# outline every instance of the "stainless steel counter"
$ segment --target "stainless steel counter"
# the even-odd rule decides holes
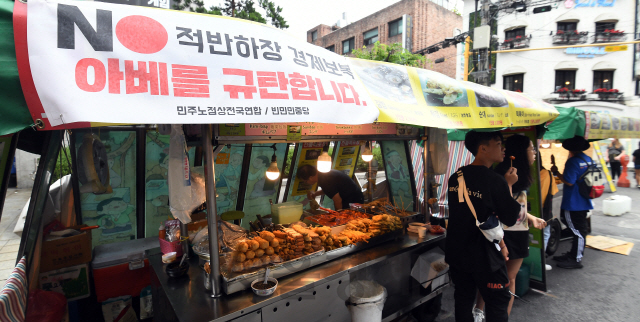
[[[334,304],[317,301],[312,307],[340,304],[344,306],[344,302],[348,297],[349,274],[410,251],[415,252],[433,245],[445,239],[444,235],[429,235],[424,239],[420,239],[414,234],[404,234],[396,239],[377,246],[324,263],[279,279],[277,288],[274,294],[268,297],[259,297],[254,295],[250,289],[229,295],[224,295],[218,298],[212,298],[209,291],[205,291],[203,270],[198,266],[198,257],[191,258],[188,275],[178,279],[170,279],[165,272],[165,266],[161,261],[161,253],[149,256],[152,272],[152,286],[154,301],[154,321],[226,321],[238,318],[249,321],[256,320],[262,315],[261,309],[269,308],[269,314],[278,310],[277,304],[286,299],[286,305],[280,305],[280,314],[289,308],[290,302],[299,302],[313,300],[315,296],[320,297],[327,292],[332,292],[329,300],[333,299]],[[324,293],[316,294],[321,288]]]

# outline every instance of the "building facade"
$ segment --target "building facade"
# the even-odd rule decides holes
[[[636,0],[566,0],[535,7],[531,5],[531,1],[503,1],[495,3],[497,9],[493,14],[497,22],[497,50],[520,49],[537,49],[528,51],[497,53],[495,68],[495,83],[492,87],[523,92],[535,99],[545,100],[555,105],[578,107],[585,110],[594,110],[619,114],[640,115],[640,102],[638,98],[638,82],[634,71],[635,57],[633,45],[603,46],[598,45],[635,40],[636,18]],[[466,0],[464,10],[464,26],[467,31],[476,7],[476,0]],[[590,44],[594,46],[581,47]]]
[[[462,17],[444,7],[448,4],[442,0],[433,2],[428,0],[403,0],[360,20],[342,27],[321,24],[307,31],[307,41],[314,44],[343,55],[349,55],[353,49],[372,46],[377,40],[384,44],[400,43],[408,50],[415,52],[459,34],[462,28]],[[456,47],[452,46],[427,56],[431,63],[424,67],[452,77],[456,77]],[[434,64],[437,58],[446,58],[443,63]]]

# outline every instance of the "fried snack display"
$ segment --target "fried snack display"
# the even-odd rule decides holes
[[[343,225],[354,219],[369,218],[370,216],[366,214],[359,212],[351,210],[342,210],[338,212],[334,212],[327,214],[323,214],[306,217],[306,219],[323,226],[333,227]]]

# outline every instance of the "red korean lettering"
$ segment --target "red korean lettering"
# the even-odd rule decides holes
[[[359,95],[357,93],[352,85],[344,83],[339,83],[338,86],[340,89],[343,98],[343,102],[346,103],[356,103],[356,105],[360,105]],[[347,89],[351,91],[353,95],[353,98],[348,98],[346,94]]]
[[[241,76],[245,78],[245,86],[237,85],[224,85],[223,87],[224,91],[229,93],[231,99],[239,99],[239,93],[243,93],[245,99],[253,99],[253,93],[257,93],[256,85],[254,87],[253,71],[240,69],[227,68],[223,68],[223,75],[230,75]]]
[[[141,61],[137,62],[137,69],[135,69],[133,61],[129,60],[124,60],[125,68],[125,76],[126,94],[133,94],[150,92],[151,95],[159,95],[158,82],[157,62],[149,62],[149,68],[147,72],[147,63]],[[137,79],[138,86],[135,81]]]
[[[336,98],[337,102],[342,103],[342,98],[340,94],[340,91],[337,86],[335,82],[333,81],[331,81],[332,88],[334,93],[336,96]]]
[[[329,95],[324,92],[324,89],[321,80],[318,78],[316,78],[315,81],[318,87],[318,93],[321,101],[322,100],[333,100],[336,98],[332,95]]]
[[[260,98],[265,99],[289,99],[288,93],[270,93],[268,90],[269,87],[277,87],[281,90],[287,90],[288,80],[283,72],[272,72],[258,71],[257,74]]]
[[[207,66],[196,66],[172,64],[172,80],[174,92],[174,96],[179,97],[210,97],[209,90],[209,83],[207,71]]]
[[[290,79],[290,84],[292,87],[292,98],[295,100],[312,100],[317,101],[317,95],[315,89],[315,83],[311,77],[302,75],[296,72],[288,75]],[[304,88],[309,88],[306,90],[302,89]]]
[[[107,78],[105,67],[103,63],[97,59],[91,58],[86,58],[79,60],[76,66],[75,73],[75,80],[78,87],[83,90],[89,92],[99,92],[103,90],[106,84],[106,76]],[[88,70],[90,67],[93,68],[94,76],[93,84],[89,84],[88,77]]]
[[[108,83],[109,93],[116,94],[120,94],[120,83],[124,78],[124,72],[120,71],[119,63],[119,59],[108,59]]]

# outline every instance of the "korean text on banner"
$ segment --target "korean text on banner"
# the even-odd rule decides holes
[[[34,0],[28,2],[27,37],[31,73],[43,110],[35,111],[29,106],[34,115],[45,113],[52,126],[77,122],[130,123],[225,123],[314,122],[346,124],[370,123],[376,120],[378,111],[364,88],[354,75],[348,59],[311,44],[297,40],[287,33],[266,25],[224,17],[96,2]]]

